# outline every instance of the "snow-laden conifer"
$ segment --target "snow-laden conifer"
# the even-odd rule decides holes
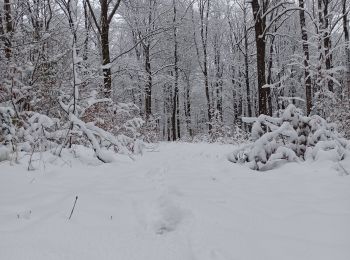
[[[334,160],[343,160],[349,143],[337,132],[335,124],[329,123],[321,117],[316,115],[308,117],[303,115],[301,110],[291,104],[276,117],[261,115],[256,118],[245,118],[244,120],[249,123],[253,123],[251,133],[252,143],[234,151],[229,160],[236,163],[247,163],[251,169],[258,170],[268,170],[277,166],[285,162],[309,160],[314,160],[320,158],[324,152],[328,153]]]

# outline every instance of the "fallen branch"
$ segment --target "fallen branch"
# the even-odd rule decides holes
[[[68,220],[70,220],[73,214],[76,204],[78,197],[77,195],[75,198],[74,204],[69,217]]]

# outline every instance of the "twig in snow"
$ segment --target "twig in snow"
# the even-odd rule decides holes
[[[74,204],[69,217],[68,220],[70,220],[74,211],[78,197],[77,195],[75,198]]]
[[[34,152],[35,152],[35,143],[33,146],[32,152],[31,152],[28,164],[27,170],[30,171],[34,170],[35,169],[32,164]]]

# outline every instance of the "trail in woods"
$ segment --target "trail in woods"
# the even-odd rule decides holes
[[[65,259],[178,260],[261,260],[302,259],[309,260],[350,259],[350,176],[341,176],[332,162],[292,163],[270,172],[256,172],[227,161],[226,156],[233,148],[227,145],[203,144],[163,143],[133,161],[126,157],[119,157],[115,163],[102,165],[84,150],[77,150],[74,157],[67,152],[61,160],[47,154],[37,164],[37,171],[27,172],[25,157],[19,165],[11,166],[6,162],[0,163],[0,259],[36,259]],[[68,220],[76,195],[78,199],[71,219]],[[342,165],[350,168],[349,160]]]

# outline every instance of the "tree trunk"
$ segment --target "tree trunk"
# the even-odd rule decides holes
[[[237,110],[238,114],[237,115],[238,124],[241,128],[242,124],[243,108],[243,91],[243,86],[240,80],[238,84],[239,88],[237,91],[238,93],[237,104]],[[240,69],[239,71],[239,79],[243,78],[242,77],[242,73]]]
[[[349,42],[350,44],[349,33],[348,22],[347,15],[346,4],[346,0],[342,0],[342,4],[343,8],[342,10],[343,14],[343,22],[344,38],[345,42],[346,62],[346,69],[347,67],[346,74],[346,81],[345,79],[346,86],[345,88],[346,98],[348,102],[348,106],[350,106],[350,49]]]
[[[246,9],[244,9],[244,31],[245,35],[244,40],[244,45],[245,51],[244,56],[245,76],[246,93],[247,111],[247,115],[248,117],[252,117],[252,112],[251,95],[250,91],[249,72],[249,52],[248,54],[249,49],[248,36],[248,32],[246,24]]]
[[[222,95],[222,84],[223,86],[222,77],[223,73],[222,71],[221,56],[220,49],[218,41],[218,39],[215,39],[214,48],[214,61],[216,73],[215,76],[216,80],[215,80],[216,100],[216,109],[219,114],[219,118],[221,122],[223,118],[223,114]]]
[[[319,60],[317,61],[319,62],[317,66],[317,84],[316,82],[317,91],[321,91],[323,89],[322,84],[323,79],[322,70],[322,64],[324,60],[323,45],[323,34],[322,30],[324,22],[323,23],[322,4],[322,0],[317,0],[318,23],[317,33],[318,41]]]
[[[13,31],[12,17],[11,8],[11,1],[9,0],[4,0],[4,13],[6,33],[5,42],[5,56],[7,60],[10,60],[12,54],[12,50],[11,35]]]
[[[332,62],[331,43],[331,36],[329,30],[329,16],[328,12],[329,0],[323,0],[324,6],[323,18],[324,24],[323,31],[324,29],[324,41],[325,55],[325,59],[326,69],[329,70],[332,68]],[[328,86],[328,90],[332,92],[334,91],[334,83],[332,79],[327,80]],[[332,77],[333,75],[332,73],[328,74]]]
[[[6,38],[4,29],[3,24],[2,10],[0,10],[0,37],[1,41],[5,44],[4,45],[6,44]]]
[[[212,119],[212,109],[210,97],[209,83],[208,64],[208,51],[207,47],[208,34],[209,18],[210,0],[202,0],[199,2],[200,16],[200,20],[201,24],[200,31],[202,45],[203,57],[203,63],[202,70],[204,78],[205,96],[206,96],[207,106],[207,112],[209,124],[209,132],[211,131],[212,127],[211,123]]]
[[[180,128],[179,109],[179,94],[178,81],[179,77],[178,58],[178,46],[177,37],[176,16],[176,4],[175,0],[173,0],[173,30],[174,52],[174,93],[173,102],[172,121],[173,141],[177,140],[180,136]]]
[[[186,91],[185,95],[186,95],[185,101],[186,99],[185,107],[186,123],[188,132],[191,138],[193,135],[193,133],[191,123],[191,107],[190,90],[190,80],[188,76],[186,75]]]
[[[85,35],[84,44],[83,59],[85,62],[88,58],[88,46],[90,34],[90,24],[88,12],[88,9],[86,1],[85,0],[83,5],[84,9],[84,23]]]
[[[209,131],[211,131],[212,127],[211,123],[212,119],[212,109],[210,100],[209,85],[208,75],[207,60],[206,62],[207,58],[206,56],[204,63],[204,70],[203,75],[204,73],[205,92],[207,103],[207,110],[209,125]],[[204,55],[207,56],[207,54]],[[206,51],[205,52],[206,54]]]
[[[273,58],[274,53],[274,46],[275,36],[271,36],[270,39],[269,54],[268,67],[267,84],[269,85],[273,84],[272,79]],[[269,115],[271,115],[273,114],[272,95],[271,87],[270,86],[267,90],[268,102],[268,107]],[[273,20],[275,11],[277,12],[278,11],[277,9],[271,13],[270,20],[270,24]],[[278,32],[277,31],[277,28],[275,23],[274,29],[274,33]]]
[[[152,106],[151,108],[152,101],[151,103],[152,97],[152,76],[150,58],[150,45],[148,44],[144,45],[145,64],[146,76],[145,95],[145,116],[147,121],[150,117],[152,113]]]
[[[260,6],[259,0],[252,0],[251,3],[254,17],[255,25],[254,24],[255,32],[256,49],[257,55],[257,63],[258,85],[259,107],[259,114],[268,114],[269,112],[267,107],[268,95],[268,88],[263,88],[266,84],[265,71],[265,52],[266,46],[265,37],[266,21],[266,17],[262,17],[262,13],[264,10],[264,6]]]
[[[144,113],[143,98],[143,94],[144,92],[142,84],[140,83],[141,81],[141,77],[138,72],[136,76],[137,79],[136,84],[138,100],[138,105],[141,109],[140,110],[140,114],[143,115]],[[143,50],[137,47],[135,49],[135,56],[138,63],[141,63],[141,51]],[[138,40],[137,39],[137,32],[134,30],[132,30],[132,36],[133,44],[136,45]]]
[[[112,1],[106,0],[99,0],[100,6],[100,22],[97,21],[96,15],[91,5],[90,0],[85,0],[88,7],[90,11],[92,19],[95,24],[99,34],[101,43],[101,47],[103,72],[103,77],[104,79],[102,92],[104,97],[108,98],[112,98],[112,87],[111,66],[110,61],[109,38],[109,28],[111,21],[115,14],[120,4],[121,0],[117,0],[114,4],[110,14],[108,14],[109,8]]]
[[[268,67],[267,84],[270,85],[272,84],[272,76],[273,58],[273,50],[274,38],[273,36],[270,43],[269,56]],[[273,112],[272,105],[271,89],[269,86],[269,88],[268,103],[269,114],[272,115],[272,110]]]
[[[104,1],[100,1],[101,5],[101,34],[100,36],[101,40],[102,56],[103,76],[104,80],[103,93],[104,97],[109,98],[111,98],[112,86],[111,70],[110,65],[110,60],[109,39],[109,33],[108,12],[108,5],[106,0],[102,0]]]
[[[302,42],[304,55],[304,74],[305,88],[306,106],[306,110],[308,116],[311,113],[312,105],[312,93],[311,78],[309,70],[309,54],[308,37],[306,29],[306,22],[304,10],[304,0],[299,0],[299,5],[300,9],[299,13],[302,38]]]
[[[170,113],[171,107],[170,105],[173,99],[172,90],[171,85],[167,87],[168,91],[168,94],[166,100],[167,98],[167,131],[168,141],[170,141],[172,140],[171,135],[172,135],[171,130],[171,115]]]

